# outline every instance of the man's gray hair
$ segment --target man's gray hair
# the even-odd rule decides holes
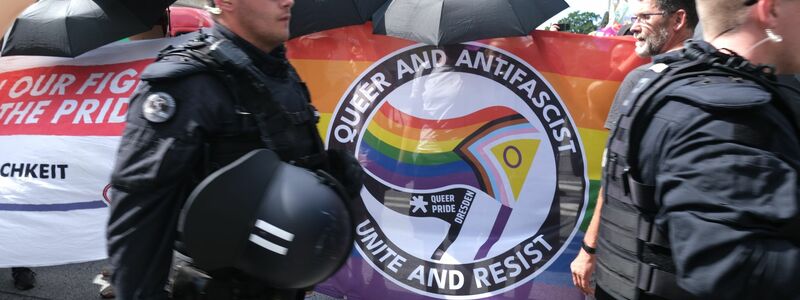
[[[698,16],[695,3],[695,0],[654,0],[654,2],[659,9],[670,14],[682,9],[686,12],[687,27],[693,29],[698,23]]]

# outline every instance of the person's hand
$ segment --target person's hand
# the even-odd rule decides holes
[[[363,181],[365,174],[358,160],[352,155],[344,151],[337,149],[327,149],[328,162],[330,167],[331,175],[340,182],[351,199],[358,199],[363,185]]]
[[[558,24],[554,23],[555,24],[552,24],[549,28],[550,31],[559,31],[560,27]]]
[[[577,256],[570,265],[573,283],[577,287],[586,295],[594,295],[594,290],[591,285],[591,280],[593,272],[595,268],[595,256],[588,253],[581,248]]]

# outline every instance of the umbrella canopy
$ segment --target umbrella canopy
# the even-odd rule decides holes
[[[386,2],[386,0],[296,0],[291,12],[292,16],[290,22],[290,31],[291,37],[295,37],[305,35],[311,33],[344,26],[361,24],[366,22],[371,19],[372,14]]]
[[[380,8],[373,16],[374,33],[399,37],[434,45],[443,45],[489,38],[527,35],[537,26],[569,6],[564,0],[393,0]]]
[[[141,22],[150,26],[154,25],[163,16],[165,9],[169,7],[176,0],[93,0],[100,4],[105,4],[116,3],[120,4],[126,8],[128,12],[141,21]]]
[[[164,10],[175,0],[153,0],[139,1],[140,8],[131,9],[134,1],[116,0],[41,0],[26,9],[15,21],[3,46],[2,55],[36,55],[73,57],[111,42],[149,30],[164,13]]]

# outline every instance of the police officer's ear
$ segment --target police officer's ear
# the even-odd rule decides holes
[[[762,23],[762,28],[775,28],[778,24],[777,18],[779,14],[784,13],[791,13],[790,10],[781,11],[778,7],[780,3],[776,3],[780,1],[772,0],[761,0],[754,4],[755,9],[755,13],[759,22]],[[781,0],[782,2],[787,0]]]
[[[688,26],[688,17],[687,12],[683,9],[678,9],[677,11],[670,15],[670,17],[674,23],[673,26],[673,31],[678,32],[682,30]]]

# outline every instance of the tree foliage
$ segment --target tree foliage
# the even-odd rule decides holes
[[[569,24],[570,27],[566,30],[562,29],[560,30],[574,33],[587,34],[594,31],[599,27],[599,23],[602,19],[601,16],[595,13],[591,12],[574,11],[570,13],[564,18],[558,21],[559,24]]]

